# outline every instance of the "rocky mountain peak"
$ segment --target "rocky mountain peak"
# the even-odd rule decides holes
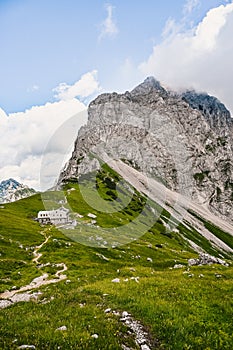
[[[60,175],[59,183],[99,168],[100,148],[114,159],[124,160],[129,165],[149,176],[161,179],[169,189],[180,193],[183,188],[191,194],[192,198],[199,203],[207,205],[210,210],[223,217],[233,221],[232,199],[233,195],[233,166],[232,162],[233,148],[233,124],[229,111],[217,98],[204,93],[198,93],[194,91],[187,91],[183,94],[167,91],[162,86],[155,78],[150,77],[130,92],[123,94],[102,94],[90,103],[88,110],[88,121],[86,126],[80,129],[71,159]],[[97,158],[89,157],[90,154],[97,154]]]
[[[156,101],[160,98],[166,98],[169,96],[169,92],[164,88],[162,86],[159,81],[152,77],[147,77],[144,81],[131,91],[127,91],[123,94],[119,94],[115,92],[111,93],[104,93],[100,95],[94,100],[90,104],[90,109],[93,106],[105,103],[112,102],[120,101],[125,102],[130,102],[128,101],[135,102],[133,101],[139,102],[139,99],[142,103],[146,98],[147,104],[150,99],[150,104]]]
[[[146,104],[150,103],[155,103],[159,100],[166,100],[170,95],[170,93],[162,86],[160,82],[153,77],[147,77],[144,81],[131,91],[129,94],[132,100],[134,101],[136,100],[137,102],[141,101],[142,103],[146,102]]]
[[[3,189],[8,189],[12,188],[15,189],[19,187],[20,185],[20,183],[14,179],[12,178],[7,179],[9,180],[3,180],[0,184],[0,190]]]
[[[1,181],[0,184],[0,203],[6,203],[13,202],[20,199],[28,197],[36,193],[35,189],[30,188],[27,186],[20,183],[14,179],[13,178],[9,178],[9,179]]]
[[[147,77],[144,81],[144,82],[139,85],[131,91],[131,95],[135,97],[135,96],[140,95],[151,93],[156,93],[167,94],[167,92],[162,86],[160,82],[153,77]]]

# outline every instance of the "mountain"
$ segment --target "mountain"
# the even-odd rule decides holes
[[[10,179],[0,182],[0,203],[7,203],[16,201],[20,199],[28,197],[36,193],[37,192],[33,189],[28,187],[28,186],[21,184],[17,181],[11,178]]]
[[[89,122],[79,132],[71,159],[61,174],[57,188],[22,200],[0,206],[0,308],[1,326],[0,349],[74,349],[131,350],[232,349],[233,337],[232,319],[233,229],[231,213],[227,214],[227,204],[231,210],[230,189],[224,186],[221,193],[216,189],[231,180],[230,173],[222,169],[228,162],[228,157],[232,156],[232,125],[229,113],[216,98],[190,91],[180,94],[169,91],[152,77],[131,91],[121,95],[115,93],[101,95],[89,105]],[[40,210],[58,208],[63,204],[69,211],[73,224],[59,227],[51,225],[41,225],[34,219]]]
[[[216,215],[232,223],[233,219],[232,201],[233,197],[233,165],[232,161],[233,149],[233,122],[230,113],[218,99],[205,93],[198,93],[194,91],[186,91],[182,93],[177,93],[164,88],[160,83],[151,76],[141,84],[131,91],[123,94],[111,93],[102,94],[89,104],[87,125],[80,129],[74,148],[72,157],[60,175],[59,184],[71,178],[76,178],[88,172],[99,168],[102,160],[118,159],[147,176],[161,182],[169,189],[178,193],[209,210]]]

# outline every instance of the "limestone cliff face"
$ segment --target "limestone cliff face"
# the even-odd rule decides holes
[[[233,165],[232,161],[233,151],[233,122],[229,112],[223,104],[214,97],[204,94],[199,94],[194,91],[187,91],[181,94],[168,91],[159,84],[154,78],[150,77],[132,91],[124,94],[113,93],[100,95],[90,103],[88,111],[88,124],[80,129],[74,148],[72,157],[60,175],[59,184],[67,180],[96,169],[100,166],[100,159],[120,159],[151,177],[155,177],[165,183],[167,187],[191,197],[197,202],[208,205],[211,210],[223,217],[233,221]]]

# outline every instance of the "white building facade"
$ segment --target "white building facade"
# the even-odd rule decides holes
[[[68,224],[70,220],[69,213],[69,209],[67,209],[63,207],[61,207],[61,208],[49,211],[39,211],[37,218],[37,221],[42,224],[47,224],[52,223],[50,224],[59,225]]]

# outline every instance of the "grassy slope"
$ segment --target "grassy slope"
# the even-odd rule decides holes
[[[125,327],[115,315],[103,313],[106,308],[129,312],[146,326],[154,339],[158,339],[155,348],[176,350],[181,349],[232,349],[233,338],[232,313],[232,291],[233,268],[214,265],[209,267],[192,267],[190,273],[183,273],[186,269],[170,269],[176,263],[187,264],[187,259],[197,255],[188,247],[186,242],[175,232],[167,233],[160,219],[150,230],[139,239],[118,248],[110,249],[88,247],[70,239],[61,232],[54,228],[50,230],[52,236],[41,250],[43,255],[39,262],[64,263],[68,266],[67,276],[70,282],[62,281],[57,284],[39,288],[43,293],[41,300],[55,298],[46,304],[33,302],[16,304],[9,308],[1,310],[1,324],[0,349],[15,349],[22,344],[34,344],[37,349],[121,349],[121,344],[133,346],[132,337],[128,335]],[[0,209],[1,291],[26,284],[42,272],[55,273],[56,269],[50,266],[44,268],[39,271],[31,261],[33,247],[44,240],[40,233],[43,229],[32,219],[43,206],[39,194],[27,199],[6,205],[4,209]],[[72,188],[76,188],[67,195],[70,206],[84,216],[80,225],[83,231],[89,231],[93,236],[97,229],[87,225],[89,212],[97,214],[97,225],[104,227],[119,226],[134,219],[141,211],[146,201],[137,192],[128,206],[123,210],[116,204],[117,213],[105,214],[92,209],[82,198],[79,186],[75,183],[66,184],[66,191]],[[98,186],[101,196],[108,201],[116,197],[116,192],[110,178],[120,179],[106,167],[98,180]],[[179,229],[183,235],[194,240],[211,253],[216,253],[206,240],[193,229],[180,225]],[[62,325],[67,325],[67,332],[55,331]],[[168,221],[169,214],[163,210],[163,220]],[[144,211],[148,221],[151,213],[149,208]],[[81,186],[88,188],[88,182],[85,178]],[[114,278],[120,278],[120,283],[110,282]],[[100,336],[97,340],[91,337],[95,332]],[[130,278],[139,276],[139,284]],[[215,274],[221,274],[222,278],[217,278]],[[89,187],[89,195],[91,200],[92,193]],[[149,256],[154,262],[146,261]],[[156,204],[150,203],[156,209]]]

